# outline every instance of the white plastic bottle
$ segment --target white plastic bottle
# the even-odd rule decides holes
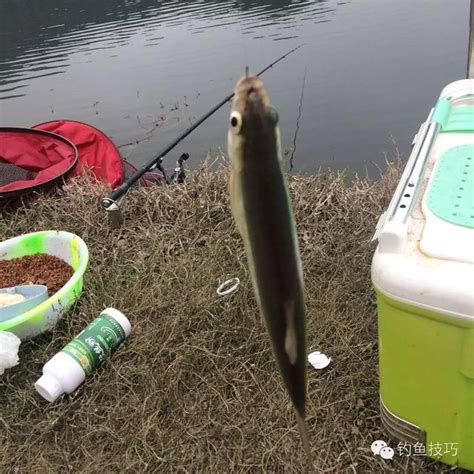
[[[72,393],[85,379],[105,358],[113,350],[131,333],[131,325],[128,319],[119,311],[113,308],[107,308],[95,319],[77,336],[59,352],[50,359],[43,367],[43,374],[35,384],[35,388],[46,400],[53,402],[64,393]]]

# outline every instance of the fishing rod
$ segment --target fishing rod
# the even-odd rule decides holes
[[[135,183],[147,172],[156,166],[156,164],[185,138],[200,125],[211,116],[225,104],[233,98],[234,93],[231,93],[222,100],[192,125],[185,130],[173,141],[165,147],[153,158],[139,169],[128,179],[113,191],[109,196],[102,199],[102,205],[104,209],[115,214],[114,216],[111,215],[112,220],[119,224],[122,220],[120,213],[120,208],[126,193],[134,183]],[[276,64],[303,46],[303,44],[294,48],[277,59],[256,74],[257,77],[261,75]]]

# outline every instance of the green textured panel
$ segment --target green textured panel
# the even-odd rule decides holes
[[[449,100],[442,98],[437,101],[431,120],[431,122],[435,122],[439,123],[442,129],[443,129],[448,120],[451,109],[451,104]]]
[[[462,145],[450,149],[441,157],[431,183],[427,200],[428,205],[432,212],[440,218],[448,222],[458,225],[474,228],[474,145]]]
[[[439,99],[435,107],[431,120],[431,122],[436,122],[440,124],[441,132],[469,132],[474,131],[474,106],[470,105],[464,105],[452,106],[449,100],[442,98],[444,99]]]

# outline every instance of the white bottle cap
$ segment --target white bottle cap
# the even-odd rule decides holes
[[[36,389],[42,397],[51,402],[55,401],[58,397],[64,393],[62,386],[56,378],[49,374],[44,374],[39,378],[35,384]]]
[[[110,307],[103,310],[101,314],[106,314],[116,320],[120,325],[124,331],[127,338],[130,335],[131,331],[131,324],[128,319],[123,313],[116,309],[111,307]]]

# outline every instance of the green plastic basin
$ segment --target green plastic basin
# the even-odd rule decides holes
[[[0,242],[0,259],[9,259],[44,253],[60,258],[72,266],[74,272],[72,276],[63,287],[45,301],[24,313],[0,323],[0,331],[8,331],[14,333],[22,340],[30,338],[48,330],[54,326],[64,313],[77,299],[81,293],[83,285],[83,276],[89,262],[89,253],[85,242],[79,237],[72,233],[60,231],[42,231],[23,235]]]

